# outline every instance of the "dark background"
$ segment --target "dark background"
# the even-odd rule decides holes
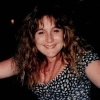
[[[0,30],[0,61],[7,59],[12,56],[15,50],[16,45],[14,44],[16,43],[15,39],[15,35],[17,32],[25,16],[31,12],[33,7],[38,4],[42,3],[44,6],[49,3],[54,3],[53,1],[49,1],[49,0],[47,2],[42,0],[42,1],[27,1],[20,1],[20,2],[17,0],[18,1],[12,0],[14,1],[7,0],[9,1],[2,1],[2,3],[0,3]],[[100,32],[100,5],[99,0],[67,0],[63,1],[55,1],[57,5],[58,4],[61,5],[66,11],[69,10],[69,13],[72,17],[77,30],[79,31],[81,36],[89,43],[93,46],[98,53],[99,55],[100,53],[100,40],[99,36]],[[9,78],[3,79],[0,80],[0,96],[2,96],[4,98],[9,97],[11,100],[13,96],[13,100],[14,99],[22,97],[25,98],[31,98],[32,96],[32,95],[25,87],[21,87],[20,83],[16,82],[16,76],[14,76]],[[92,99],[90,100],[100,100],[100,89],[99,89],[93,85],[92,87],[91,94]],[[15,23],[13,24],[10,23],[11,19],[15,19]],[[8,94],[9,96],[6,95]]]

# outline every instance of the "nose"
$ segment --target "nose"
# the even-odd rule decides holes
[[[54,38],[52,34],[53,33],[49,33],[48,35],[47,33],[47,39],[46,37],[47,42],[50,42],[48,43],[53,42]]]

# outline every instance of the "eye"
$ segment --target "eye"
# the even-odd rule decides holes
[[[43,30],[39,30],[35,33],[40,34],[44,34],[45,32]]]
[[[38,34],[43,34],[45,32],[38,32]]]
[[[55,29],[54,32],[59,32],[59,30],[57,29]]]
[[[62,32],[61,31],[61,29],[57,28],[54,28],[52,31],[56,33]]]

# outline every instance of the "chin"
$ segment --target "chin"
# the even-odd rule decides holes
[[[46,57],[51,58],[53,58],[57,56],[57,54],[48,54],[50,55],[46,55]]]

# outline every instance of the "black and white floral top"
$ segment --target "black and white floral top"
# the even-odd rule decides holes
[[[76,73],[75,72],[71,73],[69,70],[69,65],[65,67],[61,73],[55,78],[53,80],[46,84],[38,84],[33,90],[34,93],[38,96],[38,100],[90,100],[90,93],[91,83],[88,79],[84,71],[86,66],[93,61],[100,59],[96,53],[95,53],[87,52],[89,53],[85,53],[82,57],[82,58],[81,60],[79,56],[77,53],[78,62],[76,66],[78,69],[80,76],[80,77],[76,75]]]

